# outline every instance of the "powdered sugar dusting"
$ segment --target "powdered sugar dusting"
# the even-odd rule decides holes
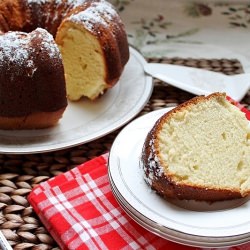
[[[162,176],[164,173],[163,167],[161,166],[157,155],[156,154],[154,146],[154,139],[151,139],[149,142],[150,151],[148,156],[147,157],[146,162],[144,162],[143,166],[144,174],[144,178],[147,183],[151,186],[153,182],[154,179]],[[145,150],[145,149],[146,148],[142,149]],[[144,146],[145,148],[145,145]]]
[[[67,5],[72,7],[76,7],[82,5],[87,1],[85,0],[67,0]]]
[[[38,35],[38,36],[41,40],[41,45],[40,49],[43,50],[45,50],[48,54],[50,58],[56,58],[60,57],[61,59],[61,55],[58,47],[55,43],[52,35],[45,30],[41,28],[37,28],[34,32],[30,33],[33,34],[35,38],[35,36]]]
[[[39,4],[39,5],[51,2],[51,0],[26,0],[28,4],[35,4],[33,3],[38,4]]]
[[[27,4],[35,4],[39,5],[48,3],[51,4],[51,3],[56,4],[62,4],[62,3],[67,5],[67,6],[69,5],[74,6],[78,6],[86,2],[86,0],[64,0],[66,1],[60,0],[53,0],[55,1],[49,0],[26,0]]]
[[[9,32],[4,35],[0,36],[0,64],[4,61],[8,61],[10,64],[15,63],[21,66],[25,66],[26,64],[29,68],[29,66],[33,66],[33,61],[32,63],[29,59],[29,53],[27,49],[26,34],[21,32]]]
[[[93,30],[95,24],[100,24],[106,26],[108,25],[107,20],[109,21],[113,19],[113,18],[116,14],[116,12],[113,8],[112,5],[105,1],[99,1],[101,2],[96,2],[94,3],[89,7],[87,9],[76,14],[71,15],[69,18],[70,21],[78,23],[83,23],[87,26],[85,27],[89,30]]]
[[[27,72],[28,76],[32,77],[37,68],[34,61],[32,56],[35,51],[35,49],[31,44],[34,39],[40,39],[41,43],[38,45],[40,50],[43,51],[45,50],[49,57],[52,58],[60,56],[60,53],[58,48],[55,44],[52,36],[45,30],[39,28],[34,31],[30,33],[18,32],[8,32],[0,36],[0,67],[4,67],[7,71],[9,68],[13,68],[13,65],[16,66],[13,74],[18,75],[23,74],[23,72]]]

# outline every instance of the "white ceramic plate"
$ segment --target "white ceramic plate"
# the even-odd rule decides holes
[[[130,47],[130,58],[120,79],[119,83],[98,100],[93,102],[85,99],[78,102],[70,102],[63,116],[58,125],[52,128],[39,130],[10,131],[0,130],[0,153],[24,154],[25,153],[37,153],[51,151],[66,148],[88,142],[101,137],[111,132],[125,124],[141,111],[147,102],[151,95],[153,87],[153,82],[151,77],[144,75],[143,66],[146,62],[142,56],[134,49]]]
[[[237,246],[243,244],[248,241],[250,241],[250,234],[244,234],[240,236],[230,237],[225,237],[223,238],[219,237],[215,238],[207,237],[203,237],[192,235],[187,234],[173,230],[162,225],[159,225],[147,218],[142,214],[134,208],[130,206],[126,200],[122,196],[116,188],[111,179],[111,186],[113,193],[116,198],[118,202],[127,214],[139,224],[148,230],[159,236],[171,241],[181,244],[197,247],[202,247],[212,249],[210,248],[215,248],[228,247]]]
[[[140,166],[140,159],[142,147],[146,136],[148,132],[159,117],[171,109],[167,108],[152,112],[137,119],[132,122],[123,129],[117,137],[111,149],[109,161],[109,174],[114,194],[127,213],[139,223],[143,226],[155,233],[167,239],[179,242],[183,244],[205,247],[219,247],[242,244],[250,240],[250,203],[247,199],[242,199],[224,202],[217,202],[210,204],[203,202],[192,202],[182,201],[177,204],[163,199],[158,195],[144,182],[142,170]]]

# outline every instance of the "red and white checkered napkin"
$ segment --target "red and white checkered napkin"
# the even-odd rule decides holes
[[[87,162],[67,172],[42,183],[33,189],[28,198],[35,211],[47,229],[62,249],[82,250],[87,249],[115,250],[122,249],[164,249],[179,250],[196,249],[189,247],[180,245],[163,239],[144,229],[130,218],[120,207],[112,193],[109,182],[107,170],[107,163],[108,153]],[[235,103],[243,112],[247,113],[248,118],[250,118],[250,112],[243,107]],[[229,249],[250,249],[243,246]]]
[[[151,233],[132,220],[120,207],[112,193],[109,182],[107,170],[107,163],[108,153],[87,162],[67,172],[42,183],[33,189],[28,198],[30,203],[46,228],[62,249],[70,249],[74,250],[91,249],[111,250],[126,249],[161,249],[182,250],[183,246],[163,239]],[[189,250],[189,247],[184,248]]]
[[[228,96],[226,97],[228,101],[229,101],[240,109],[241,111],[245,113],[246,118],[250,121],[250,111],[241,104],[238,102],[237,102],[230,97]]]

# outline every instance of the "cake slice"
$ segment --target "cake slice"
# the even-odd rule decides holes
[[[129,58],[129,50],[124,26],[115,10],[111,4],[105,1],[88,3],[88,8],[84,9],[85,6],[74,9],[62,22],[58,29],[56,40],[62,54],[66,80],[67,95],[69,100],[76,101],[82,97],[86,97],[93,100],[99,97],[108,89],[114,86],[118,81]]]
[[[165,114],[157,121],[152,129],[148,134],[144,144],[142,155],[142,163],[146,181],[157,193],[166,198],[175,198],[180,199],[214,201],[227,200],[244,197],[250,194],[250,134],[249,123],[244,114],[235,106],[226,100],[226,95],[222,93],[214,93],[206,97],[202,96],[196,97],[182,104]]]

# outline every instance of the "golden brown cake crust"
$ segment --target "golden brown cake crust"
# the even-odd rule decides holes
[[[42,129],[51,127],[57,124],[59,119],[62,117],[66,107],[59,110],[52,112],[42,112],[32,113],[32,114],[20,117],[1,117],[0,115],[0,128],[4,130],[14,130],[35,129]]]
[[[206,97],[200,96],[194,98],[186,102],[171,110],[160,118],[156,123],[152,129],[147,136],[143,147],[141,160],[146,182],[150,185],[152,189],[165,198],[182,199],[204,200],[209,201],[217,201],[234,199],[242,197],[241,193],[237,190],[214,189],[204,188],[203,186],[187,185],[182,184],[177,182],[172,179],[170,175],[166,176],[163,171],[157,155],[159,154],[157,144],[156,135],[161,129],[163,124],[172,117],[173,114],[204,100],[204,98],[213,98],[218,97],[225,96],[225,94],[218,93],[214,93]],[[156,144],[153,146],[151,145]]]

